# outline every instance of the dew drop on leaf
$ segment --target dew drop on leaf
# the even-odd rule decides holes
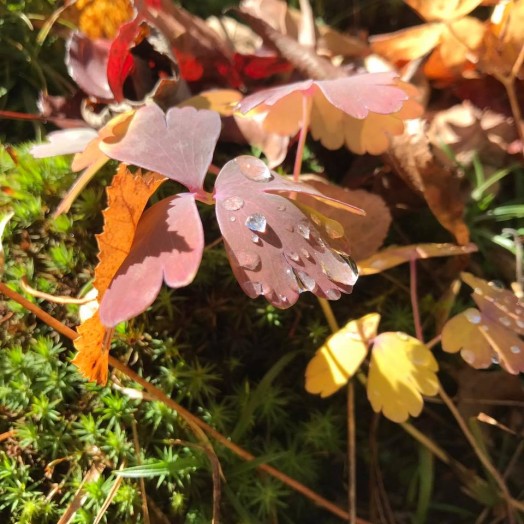
[[[520,320],[517,320],[516,323],[519,328],[524,328],[524,321]]]
[[[267,166],[261,161],[249,156],[240,156],[235,159],[236,163],[238,164],[243,175],[250,180],[257,182],[268,182],[274,178]]]
[[[475,310],[469,310],[465,312],[465,315],[468,321],[474,324],[479,324],[481,320],[481,316],[479,312]]]
[[[230,216],[229,218],[230,222],[234,222],[236,221],[236,217],[234,216]]]
[[[299,283],[299,286],[305,290],[310,291],[310,292],[314,290],[316,286],[316,281],[305,272],[301,270],[295,270],[295,274]]]
[[[288,223],[289,224],[285,224],[285,226],[284,226],[287,231],[292,232],[294,231],[294,229],[293,225]]]
[[[251,231],[261,233],[265,233],[267,225],[267,221],[264,215],[259,213],[255,213],[247,217],[245,224]]]
[[[325,230],[329,238],[334,239],[341,238],[343,235],[343,231],[339,230],[341,229],[336,228],[329,224],[325,224]]]
[[[307,240],[310,238],[310,233],[311,231],[309,226],[305,224],[299,223],[297,226],[297,230],[301,236]]]
[[[514,354],[519,354],[521,352],[521,348],[519,346],[515,345],[513,345],[512,347],[511,345],[510,351]]]
[[[311,255],[307,249],[303,248],[301,248],[301,252],[303,256],[307,259],[310,259],[311,257]]]
[[[295,262],[299,262],[300,261],[300,257],[297,252],[291,251],[290,251],[285,253],[286,257],[287,258]]]
[[[511,324],[511,322],[509,318],[505,317],[500,317],[499,319],[500,323],[506,327],[509,327]]]
[[[318,215],[314,214],[311,214],[310,218],[316,225],[320,225],[321,224],[321,220]]]
[[[281,211],[282,212],[286,210],[286,207],[282,205],[281,205],[277,207],[278,211]]]
[[[336,289],[328,289],[325,293],[327,298],[330,300],[338,300],[341,296],[341,292]]]
[[[494,354],[491,359],[493,364],[498,364],[500,363],[500,359],[499,359],[498,355],[496,355]]]
[[[261,259],[258,254],[251,251],[242,251],[236,254],[240,267],[253,271],[258,269],[261,264]]]
[[[251,239],[254,244],[260,245],[262,243],[260,238],[257,234],[253,235]]]
[[[247,291],[252,291],[257,295],[262,295],[264,294],[266,290],[263,284],[260,282],[249,281],[244,284],[244,288],[245,287]]]
[[[236,211],[240,209],[244,206],[244,201],[241,197],[233,196],[226,199],[222,202],[222,205],[226,210],[231,211]]]

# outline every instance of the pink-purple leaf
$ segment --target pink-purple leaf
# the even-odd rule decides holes
[[[273,192],[290,191],[316,193],[312,188],[291,182],[270,171],[263,162],[253,157],[241,156],[227,163],[218,175],[215,186],[216,212],[226,249],[234,274],[245,293],[252,298],[262,295],[274,306],[284,309],[293,305],[302,291],[310,291],[322,298],[337,299],[344,293],[350,293],[357,278],[357,272],[353,264],[330,248],[326,238],[322,236],[317,227],[291,200]]]
[[[164,199],[147,210],[139,221],[133,244],[127,257],[103,297],[100,307],[100,317],[103,324],[108,327],[112,327],[139,314],[152,304],[158,294],[163,281],[172,288],[184,287],[193,281],[201,261],[204,244],[203,229],[193,195],[186,193]]]
[[[61,155],[77,153],[84,151],[87,146],[98,134],[95,129],[84,127],[72,128],[50,132],[46,137],[47,141],[46,143],[31,145],[30,152],[34,158],[43,158]]]
[[[221,123],[218,113],[207,110],[197,110],[191,107],[171,108],[165,114],[157,105],[152,103],[137,110],[122,140],[113,142],[109,139],[102,140],[99,148],[110,158],[160,173],[184,185],[192,192],[201,192],[204,179],[212,159],[214,149],[220,133]]]
[[[110,40],[98,39],[94,40],[79,32],[74,32],[68,42],[67,46],[66,65],[67,63],[69,73],[81,89],[86,93],[97,98],[107,100],[113,100],[114,97],[108,82],[106,69],[108,61],[109,51],[111,44]]]

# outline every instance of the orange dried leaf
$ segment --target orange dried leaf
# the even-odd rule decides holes
[[[95,269],[94,285],[98,292],[98,303],[101,300],[113,277],[128,254],[132,244],[137,224],[149,198],[166,178],[154,173],[132,175],[122,163],[107,190],[108,198],[108,208],[103,212],[104,220],[104,231],[97,237],[99,248],[99,263]],[[73,342],[78,353],[73,362],[77,365],[84,376],[90,380],[94,380],[101,384],[105,384],[107,376],[108,343],[103,344],[108,330],[101,324],[98,313],[81,324],[78,329],[79,337]]]
[[[416,244],[404,246],[395,246],[389,247],[364,260],[361,260],[358,265],[359,269],[359,274],[362,276],[376,274],[401,264],[408,262],[412,259],[423,259],[435,257],[454,256],[462,255],[477,251],[476,245],[472,243],[463,246],[447,243],[430,243],[426,244]]]
[[[190,106],[199,110],[203,109],[207,109],[218,112],[221,116],[230,116],[234,114],[235,107],[242,98],[242,94],[238,91],[229,89],[216,89],[218,90],[203,91],[198,95],[190,98],[179,104],[178,107],[183,107]]]
[[[319,348],[306,368],[306,382],[305,387],[308,392],[314,394],[320,394],[322,398],[331,395],[346,384],[360,366],[367,353],[367,349],[371,341],[376,335],[380,317],[379,313],[372,313],[353,321],[349,321],[344,327],[334,334]]]
[[[417,339],[400,332],[396,333],[386,332],[379,335],[375,338],[370,365],[367,387],[368,398],[375,412],[381,412],[389,419],[395,422],[405,422],[409,416],[418,416],[422,410],[423,404],[422,395],[435,396],[440,388],[437,376],[438,365],[431,351]]]
[[[407,4],[419,13],[425,20],[432,21],[447,21],[463,17],[482,3],[482,0],[404,0]]]

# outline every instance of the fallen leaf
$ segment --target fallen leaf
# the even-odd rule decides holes
[[[317,351],[307,366],[305,374],[306,379],[305,388],[309,393],[318,394],[323,398],[331,395],[347,383],[359,368],[367,353],[368,347],[376,335],[380,317],[379,313],[371,313],[363,317],[349,322],[342,328],[331,336],[327,340]]]
[[[469,241],[469,231],[463,217],[465,208],[465,203],[461,195],[461,184],[456,172],[441,162],[431,151],[428,138],[425,133],[425,123],[420,119],[410,121],[406,131],[403,135],[391,137],[391,147],[388,152],[387,159],[397,174],[413,187],[421,192],[430,209],[442,226],[452,233],[459,244],[466,245]]]
[[[438,364],[430,350],[417,339],[401,332],[386,332],[375,337],[368,376],[367,389],[368,398],[375,412],[381,412],[389,419],[395,422],[405,422],[409,416],[417,416],[421,413],[423,406],[423,399],[422,395],[433,396],[437,394],[439,389],[439,383],[436,373],[438,369]]]
[[[99,263],[95,269],[94,286],[98,293],[96,298],[100,303],[114,275],[126,257],[131,247],[139,218],[145,207],[149,198],[163,181],[164,178],[154,173],[131,175],[125,165],[121,164],[111,184],[107,189],[108,199],[108,208],[103,212],[104,220],[104,231],[97,237],[99,248]],[[107,330],[101,323],[98,310],[95,314],[82,323],[77,330],[80,336],[73,342],[78,352],[73,361],[83,375],[90,380],[94,380],[101,385],[107,382],[108,350]]]
[[[463,17],[482,3],[482,0],[404,0],[407,4],[419,13],[425,20],[432,21],[436,20],[441,21],[448,21]]]
[[[456,256],[463,255],[477,251],[476,245],[471,243],[461,246],[445,243],[416,244],[404,246],[392,246],[378,252],[367,259],[359,261],[359,274],[362,276],[376,274],[401,264],[408,262],[413,259],[423,259],[435,257],[452,256]]]

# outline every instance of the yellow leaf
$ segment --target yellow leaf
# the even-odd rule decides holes
[[[376,337],[372,351],[367,388],[368,398],[375,412],[381,412],[389,419],[395,422],[405,422],[409,416],[419,416],[423,406],[423,395],[433,396],[437,394],[439,387],[437,375],[438,365],[431,351],[417,339],[403,333],[385,332]]]
[[[99,304],[111,281],[130,250],[138,221],[150,197],[166,178],[154,173],[132,175],[122,163],[107,190],[108,200],[108,208],[103,212],[104,222],[104,231],[97,237],[99,248],[99,263],[95,269],[94,287],[99,291],[97,297]],[[105,328],[101,323],[97,313],[81,324],[78,329],[79,337],[73,342],[78,353],[73,361],[85,377],[104,385],[107,380],[107,367],[109,342]]]
[[[224,89],[217,89],[215,90],[203,91],[198,95],[190,98],[177,105],[180,107],[185,107],[189,106],[194,107],[199,110],[204,109],[212,110],[217,112],[223,116],[229,116],[233,115],[235,107],[242,98],[242,94],[236,90]]]
[[[308,392],[326,397],[334,393],[340,388],[346,384],[360,366],[366,355],[368,346],[376,334],[380,318],[379,313],[372,313],[350,322],[330,337],[317,351],[315,355],[306,368],[306,382],[305,387]]]

